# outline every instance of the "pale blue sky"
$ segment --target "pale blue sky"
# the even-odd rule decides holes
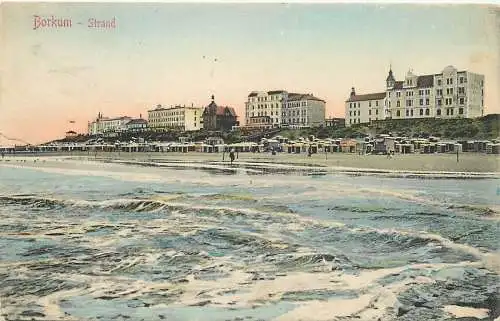
[[[54,3],[38,4],[4,3],[1,7],[3,20],[2,91],[0,127],[7,133],[35,141],[61,136],[68,128],[67,119],[76,119],[78,130],[84,130],[86,123],[100,111],[109,116],[147,114],[147,110],[157,103],[206,105],[212,92],[220,104],[234,106],[242,117],[246,98],[250,91],[278,89],[313,93],[327,101],[327,115],[343,116],[344,103],[352,85],[360,92],[382,91],[390,62],[397,77],[401,78],[410,67],[417,74],[437,73],[449,64],[486,75],[486,112],[500,112],[499,95],[499,21],[488,7],[477,5],[257,4],[180,4],[96,3],[70,4]],[[70,29],[33,30],[33,15],[50,15],[72,18],[74,26]],[[114,30],[94,30],[86,28],[87,18],[104,19],[116,17],[118,28]],[[42,118],[42,126],[32,126]]]

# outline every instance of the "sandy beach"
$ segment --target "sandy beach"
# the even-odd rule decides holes
[[[310,157],[305,154],[297,154],[279,153],[275,156],[268,153],[239,153],[235,163],[265,163],[323,167],[328,168],[336,168],[393,171],[434,172],[462,172],[499,173],[500,157],[496,155],[469,153],[460,154],[458,162],[456,154],[413,154],[409,155],[397,154],[390,158],[384,155],[365,155],[338,153],[320,154],[314,154]],[[114,160],[135,161],[188,162],[203,163],[224,161],[222,153],[199,153],[195,152],[187,153],[126,153],[122,152],[76,153],[65,153],[38,154],[29,156],[20,154],[16,156],[8,155],[3,161],[28,158],[40,158],[45,156],[78,158],[82,157],[100,160]],[[229,156],[225,153],[224,162],[229,163]]]

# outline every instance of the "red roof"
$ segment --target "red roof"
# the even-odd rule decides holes
[[[211,114],[215,108],[215,114],[218,115],[225,115],[227,110],[231,116],[237,117],[236,113],[233,107],[223,106],[217,106],[217,104],[216,103],[212,101],[205,109],[204,113],[209,113]]]

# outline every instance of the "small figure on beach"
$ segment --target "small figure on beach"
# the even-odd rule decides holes
[[[232,164],[235,158],[235,154],[234,149],[231,149],[229,154],[230,158],[230,160],[231,164]]]
[[[5,156],[4,152],[3,151],[1,154],[2,160]]]

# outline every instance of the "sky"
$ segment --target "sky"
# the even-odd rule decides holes
[[[158,104],[207,106],[213,93],[217,104],[234,107],[243,123],[245,102],[250,91],[283,89],[292,92],[312,93],[326,101],[326,116],[344,117],[344,104],[353,86],[359,94],[383,91],[390,64],[398,81],[411,68],[415,74],[439,73],[448,65],[485,75],[485,113],[500,113],[500,10],[487,5],[415,4],[262,3],[258,4],[224,3],[0,3],[0,133],[35,144],[63,137],[66,131],[86,132],[87,125],[100,111],[106,116],[147,117],[147,110]],[[72,19],[72,28],[33,28],[34,16]],[[116,20],[116,29],[87,28],[90,18]]]

